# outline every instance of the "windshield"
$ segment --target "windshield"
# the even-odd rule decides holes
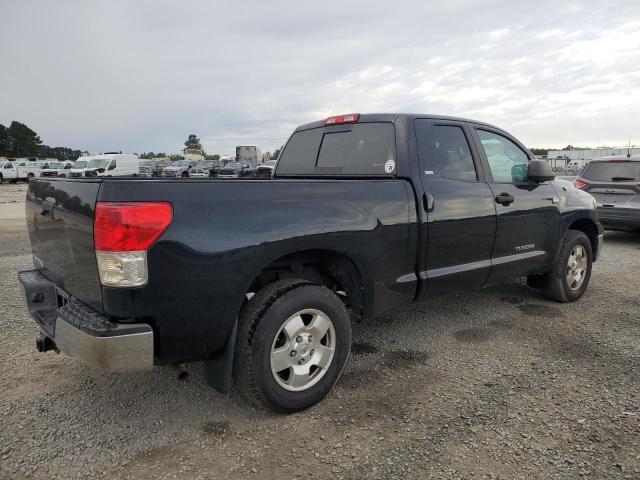
[[[77,161],[73,164],[73,168],[85,168],[87,164],[87,162],[85,161]]]
[[[111,160],[109,159],[92,159],[87,163],[87,168],[94,169],[92,168],[98,169],[107,167]]]
[[[172,166],[179,167],[187,166],[189,162],[185,160],[179,160],[173,162],[168,166]]]
[[[48,167],[48,168],[53,169],[59,169],[63,168],[63,164],[59,163],[50,163]]]
[[[270,160],[263,163],[263,166],[270,167],[275,167],[277,163],[277,160]]]
[[[616,161],[592,162],[587,165],[581,175],[583,178],[594,181],[602,181],[606,182],[619,181],[634,181],[640,179],[640,162],[624,161]]]
[[[147,167],[153,167],[155,162],[147,160],[146,161],[142,161],[140,162],[140,166]]]

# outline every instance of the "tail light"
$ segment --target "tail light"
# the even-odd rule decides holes
[[[345,124],[346,123],[356,123],[359,119],[360,115],[356,113],[347,114],[329,117],[323,122],[325,126]]]
[[[130,287],[146,285],[148,279],[147,264],[147,251],[169,226],[173,219],[173,209],[171,204],[167,202],[97,202],[94,220],[94,241],[99,275],[102,285],[114,287]]]
[[[575,179],[574,182],[573,181],[575,187],[579,189],[585,189],[589,184],[579,179]]]

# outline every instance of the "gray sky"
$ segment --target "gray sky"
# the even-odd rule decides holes
[[[378,2],[236,1],[0,0],[0,124],[18,120],[37,131],[45,143],[98,151],[114,150],[178,152],[189,133],[198,133],[207,152],[229,154],[237,144],[256,144],[266,151],[281,146],[296,125],[338,113],[415,112],[465,116],[493,123],[510,131],[530,147],[562,147],[569,143],[582,146],[640,144],[640,1],[612,1],[410,1]]]

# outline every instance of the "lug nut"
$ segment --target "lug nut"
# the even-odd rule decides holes
[[[290,353],[291,358],[292,357],[296,356],[297,352],[294,350],[293,349]]]
[[[310,355],[313,355],[314,354],[314,350],[312,348],[310,351]]]
[[[302,342],[302,338],[301,336],[297,336],[296,338],[296,342],[300,343]]]

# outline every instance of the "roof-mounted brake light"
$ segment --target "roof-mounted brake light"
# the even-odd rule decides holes
[[[347,114],[329,117],[324,121],[324,126],[336,125],[350,123],[354,123],[359,120],[360,114],[354,113],[350,114]]]

